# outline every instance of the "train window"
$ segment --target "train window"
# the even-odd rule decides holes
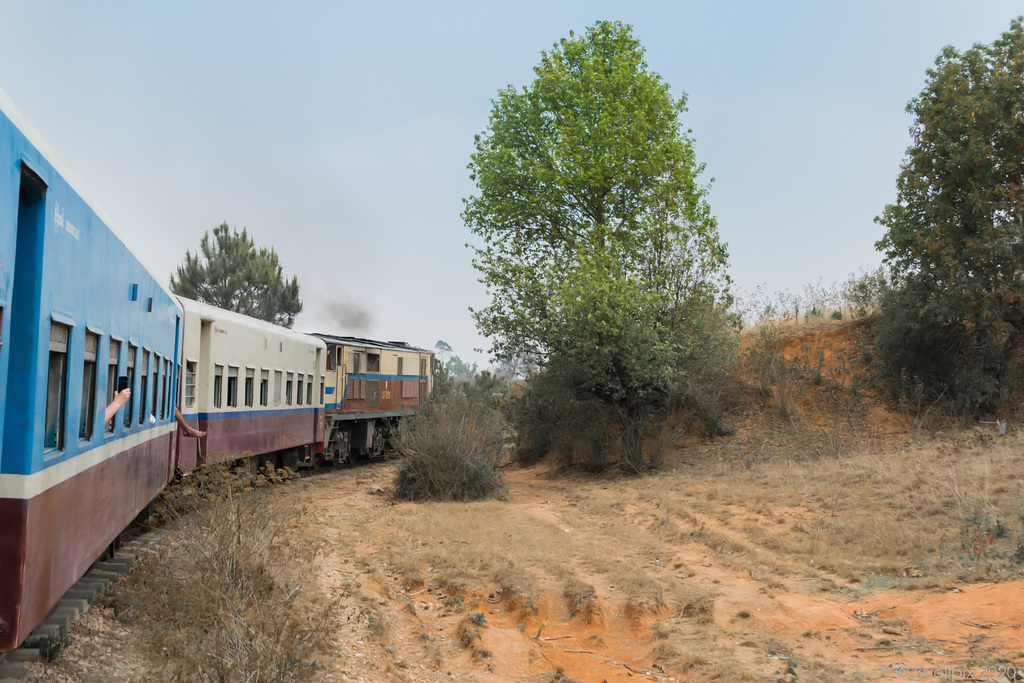
[[[168,359],[165,359],[164,364],[164,373],[162,383],[160,417],[162,420],[168,415],[166,408],[168,397],[168,377],[170,376],[172,365]]]
[[[135,377],[135,366],[138,347],[130,344],[128,346],[128,354],[126,360],[126,365],[127,387],[132,388],[134,393]],[[125,406],[124,421],[123,421],[125,428],[130,428],[134,408],[136,401],[134,394]]]
[[[97,356],[99,341],[98,335],[87,332],[85,341],[82,394],[81,401],[79,438],[87,440],[91,439],[93,431],[96,392],[97,366]]]
[[[397,375],[402,375],[403,373],[403,357],[398,356],[397,361]]]
[[[269,406],[269,371],[263,368],[261,371],[260,396],[260,406]]]
[[[195,385],[196,363],[192,361],[186,361],[186,367],[184,391],[185,408],[193,408],[195,401]]]
[[[250,407],[254,405],[254,368],[246,368],[246,374],[244,392],[244,398],[245,406]]]
[[[274,407],[280,406],[281,402],[282,378],[282,371],[275,370],[274,383]]]
[[[340,346],[336,348],[336,366],[341,368],[344,364],[344,347]]]
[[[152,400],[149,413],[151,417],[155,419],[157,412],[157,406],[160,395],[160,373],[162,361],[159,355],[154,354],[153,362],[152,381]]]
[[[120,347],[120,342],[111,339],[108,354],[108,373],[107,396],[107,405],[112,401],[117,390],[118,371]],[[106,432],[113,432],[115,421],[113,418],[105,425]]]
[[[238,368],[229,366],[228,370],[227,391],[227,405],[230,407],[237,407]]]
[[[67,382],[67,364],[70,327],[51,321],[49,352],[48,382],[47,387],[44,448],[60,450],[64,450]]]
[[[327,370],[335,370],[335,357],[339,361],[341,361],[342,356],[340,350],[337,351],[337,356],[335,350],[337,347],[333,346],[329,346],[327,355],[326,359],[327,363]],[[338,363],[340,366],[340,362]]]
[[[321,375],[320,382],[320,405],[324,405],[325,399],[325,377]]]
[[[420,364],[419,375],[424,378],[427,374],[427,358],[420,358]]]
[[[380,353],[368,353],[367,356],[367,372],[371,372],[380,373]]]
[[[313,376],[311,376],[307,385],[307,389],[306,400],[307,405],[312,405]]]
[[[146,405],[148,385],[149,361],[150,354],[148,350],[143,349],[142,356],[142,361],[140,371],[140,377],[141,385],[139,395],[139,405],[138,420],[140,425],[145,423]]]
[[[220,408],[222,403],[222,392],[223,370],[223,366],[219,365],[215,365],[213,396],[214,407]]]
[[[285,405],[292,405],[292,392],[294,380],[293,379],[293,373],[287,373],[287,377],[285,385]]]
[[[351,355],[352,360],[351,364],[351,368],[350,373],[357,374],[361,372],[361,368],[360,359],[361,354],[358,352],[353,352]]]
[[[303,401],[304,385],[304,375],[300,373],[297,378],[296,404],[301,405]]]

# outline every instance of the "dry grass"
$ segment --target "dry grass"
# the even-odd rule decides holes
[[[756,463],[723,461],[705,466],[695,480],[693,472],[652,479],[636,492],[636,504],[661,511],[665,499],[674,501],[669,514],[685,527],[692,511],[713,522],[720,530],[700,534],[714,548],[748,555],[745,562],[783,574],[808,568],[829,570],[850,581],[864,580],[873,575],[884,575],[907,587],[954,581],[1008,578],[1022,573],[1021,545],[1024,541],[1023,452],[1017,436],[997,440],[972,432],[949,440],[891,450],[859,450],[840,457],[776,457]]]
[[[122,619],[145,623],[152,650],[163,656],[161,675],[170,680],[267,681],[305,680],[315,668],[316,658],[326,653],[330,642],[331,606],[309,586],[320,544],[293,545],[290,540],[303,525],[311,522],[308,509],[287,515],[267,505],[266,478],[261,482],[250,475],[230,472],[227,467],[214,467],[193,477],[187,488],[204,493],[187,505],[181,487],[172,489],[165,498],[174,504],[161,506],[164,519],[171,520],[178,531],[154,553],[144,556],[136,569],[118,587],[113,599],[127,608],[120,610]]]

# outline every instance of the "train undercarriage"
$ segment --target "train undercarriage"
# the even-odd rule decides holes
[[[302,455],[296,463],[296,469],[318,469],[323,465],[337,465],[351,462],[357,458],[377,459],[383,457],[391,448],[391,437],[397,427],[398,416],[363,419],[347,419],[343,417],[328,416],[326,427],[323,453],[315,453],[310,449]]]

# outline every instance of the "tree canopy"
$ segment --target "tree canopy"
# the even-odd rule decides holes
[[[519,91],[509,85],[494,101],[488,130],[477,138],[469,169],[480,193],[466,199],[463,219],[484,244],[475,248],[474,262],[493,298],[491,305],[473,313],[482,331],[494,338],[494,353],[501,358],[554,351],[559,344],[559,316],[550,303],[566,273],[579,268],[578,255],[595,250],[615,255],[621,277],[634,278],[643,289],[661,294],[657,303],[663,308],[693,294],[718,294],[727,253],[705,199],[706,189],[696,180],[705,167],[697,164],[689,135],[681,130],[678,116],[685,111],[685,95],[675,101],[667,84],[647,67],[643,49],[626,24],[603,21],[588,29],[585,36],[563,39],[543,55],[533,83]]]
[[[946,46],[929,72],[925,89],[908,104],[907,111],[916,117],[911,130],[914,142],[909,148],[898,179],[898,202],[877,219],[888,231],[878,245],[885,252],[887,261],[899,272],[926,280],[942,297],[971,302],[961,313],[979,323],[1004,316],[1011,300],[1018,301],[1024,289],[1020,274],[1024,256],[1024,51],[1024,30],[1021,17],[1013,21],[1010,29],[991,45],[978,44],[963,53]]]
[[[1020,302],[1024,292],[1024,36],[1023,18],[1016,18],[1008,31],[990,45],[978,44],[962,53],[952,47],[944,48],[927,74],[926,86],[906,107],[915,119],[910,131],[914,141],[906,153],[897,182],[897,203],[886,207],[876,221],[887,229],[878,245],[895,277],[896,290],[890,298],[888,328],[883,328],[892,373],[925,379],[922,373],[946,372],[929,380],[933,393],[949,390],[947,396],[963,388],[963,369],[987,373],[1006,364],[993,355],[993,349],[1006,351],[1024,329],[1024,314]],[[993,387],[989,376],[986,389],[969,400],[977,407],[991,402]],[[920,346],[926,338],[938,347],[930,353]],[[929,364],[926,355],[937,356]]]
[[[171,276],[170,288],[176,294],[286,327],[292,327],[295,317],[302,309],[297,278],[293,276],[290,281],[286,280],[274,248],[256,247],[245,228],[240,233],[225,222],[213,229],[205,232],[201,240],[199,251],[194,255],[187,251],[184,262],[177,268],[177,277]]]
[[[626,24],[601,20],[578,38],[573,34],[542,53],[532,84],[519,90],[509,85],[494,100],[487,131],[477,136],[469,170],[479,192],[465,200],[463,219],[480,242],[474,246],[474,263],[492,299],[489,306],[472,312],[480,330],[493,340],[492,352],[499,361],[527,357],[543,368],[574,367],[571,380],[578,391],[637,415],[653,396],[667,393],[675,372],[675,354],[692,331],[690,311],[711,307],[726,300],[728,280],[724,273],[727,253],[706,200],[707,187],[697,181],[705,167],[697,163],[689,133],[681,128],[679,117],[686,109],[685,94],[676,100],[661,77],[648,69],[643,48]]]

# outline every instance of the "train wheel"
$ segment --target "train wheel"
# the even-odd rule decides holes
[[[333,442],[332,449],[332,459],[335,464],[349,463],[351,453],[350,448],[350,444],[347,438],[340,442],[336,440]]]
[[[283,466],[294,472],[298,470],[298,449],[294,449],[287,452],[283,457]]]
[[[374,430],[373,440],[373,444],[368,456],[372,459],[383,458],[387,431],[386,426],[382,421],[379,421]]]

